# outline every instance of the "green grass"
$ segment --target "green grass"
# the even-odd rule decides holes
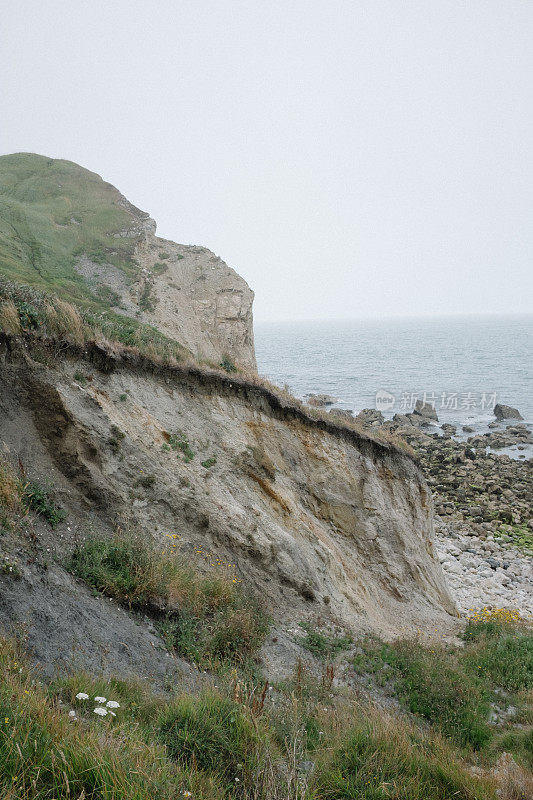
[[[456,750],[439,738],[417,730],[409,723],[367,710],[349,700],[340,708],[322,695],[317,703],[302,702],[291,693],[278,692],[277,702],[264,704],[240,681],[195,695],[155,693],[142,681],[93,676],[80,672],[63,673],[48,685],[40,684],[17,643],[0,637],[0,794],[4,800],[132,800],[191,798],[195,800],[362,800],[496,800],[490,785],[471,776]],[[96,695],[119,702],[115,717],[99,717],[93,713]],[[280,736],[279,732],[289,716],[291,723]],[[76,699],[78,692],[85,692],[90,699]]]
[[[439,646],[429,649],[414,641],[399,641],[389,645],[369,638],[363,645],[363,653],[357,656],[354,663],[356,670],[361,673],[368,672],[376,674],[382,683],[389,682],[395,695],[409,711],[426,719],[437,726],[443,733],[462,746],[468,745],[478,749],[490,739],[490,732],[487,722],[489,707],[488,696],[478,676],[467,671],[451,651]]]
[[[185,768],[196,766],[201,770],[215,775],[226,788],[239,794],[252,782],[258,766],[259,735],[244,707],[212,691],[204,693],[200,698],[184,697],[177,701],[162,718],[159,724],[159,738],[167,747],[169,755]]]
[[[407,800],[476,800],[493,796],[491,791],[468,776],[443,744],[436,739],[428,740],[416,731],[373,719],[367,721],[363,719],[357,721],[341,743],[323,763],[319,763],[314,783],[314,800]]]
[[[0,273],[8,279],[46,290],[52,290],[66,300],[95,307],[106,307],[114,300],[92,291],[90,286],[73,268],[77,256],[85,254],[98,263],[109,262],[121,269],[128,278],[134,277],[139,269],[132,260],[135,237],[114,236],[118,231],[131,229],[134,219],[129,211],[121,204],[119,192],[95,174],[71,162],[52,159],[29,153],[19,153],[0,157]]]
[[[0,637],[0,794],[4,800],[105,800],[171,800],[188,791],[195,800],[217,800],[226,796],[214,777],[200,773],[194,768],[184,771],[167,757],[166,749],[153,736],[150,741],[146,736],[149,730],[138,724],[161,705],[137,694],[137,709],[131,710],[126,683],[120,695],[122,715],[103,719],[93,714],[94,704],[82,704],[73,700],[77,691],[90,689],[91,697],[110,686],[101,681],[93,681],[90,687],[86,676],[70,679],[71,686],[43,687],[27,666],[18,646]],[[68,714],[69,707],[75,707],[79,718],[73,721]],[[62,695],[67,704],[60,706],[57,701]],[[103,696],[118,696],[109,692]]]
[[[533,634],[519,631],[509,632],[496,636],[492,636],[481,639],[476,645],[466,650],[463,660],[471,672],[478,671],[485,682],[491,686],[501,687],[511,692],[516,692],[533,689]]]
[[[533,635],[530,628],[507,612],[488,612],[474,615],[469,621],[463,635],[465,647],[457,648],[440,645],[425,646],[415,641],[398,641],[391,644],[385,644],[371,637],[364,640],[354,663],[357,673],[371,675],[371,682],[377,683],[396,696],[407,710],[424,718],[458,744],[476,749],[492,745],[495,730],[488,725],[490,703],[507,706],[514,705],[527,720],[531,715],[530,699],[527,695],[533,688]],[[502,690],[507,693],[502,700]]]
[[[74,551],[70,564],[71,571],[94,588],[129,607],[152,614],[167,645],[181,655],[200,664],[218,668],[225,664],[243,665],[260,646],[268,629],[268,620],[256,601],[243,590],[230,573],[221,572],[203,576],[182,561],[178,554],[172,552],[164,553],[155,545],[139,538],[122,536],[112,539],[90,539]]]
[[[308,623],[300,623],[300,625],[306,633],[304,639],[298,639],[298,643],[314,655],[323,659],[330,659],[339,653],[350,648],[353,640],[350,636],[336,636],[318,631]]]

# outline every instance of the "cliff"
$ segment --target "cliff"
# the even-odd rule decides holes
[[[180,344],[193,358],[218,363],[225,359],[244,368],[255,370],[252,311],[253,293],[243,279],[219,258],[205,248],[178,244],[155,236],[156,222],[122,196],[118,190],[97,175],[71,162],[27,153],[0,156],[0,276],[43,290],[52,291],[62,299],[112,319],[118,315],[135,321],[137,326],[151,326]]]
[[[253,591],[275,623],[262,655],[267,673],[290,672],[296,658],[294,626],[314,619],[354,631],[375,631],[387,637],[413,633],[419,628],[450,626],[455,609],[434,551],[431,495],[415,460],[389,437],[323,418],[253,375],[252,291],[237,274],[204,248],[176,244],[156,237],[154,221],[98,176],[72,163],[27,154],[0,157],[0,341],[0,462],[24,495],[26,482],[56,495],[66,517],[51,530],[29,506],[0,544],[5,569],[0,569],[0,629],[26,629],[32,651],[47,669],[76,657],[83,667],[156,674],[162,681],[169,664],[185,675],[188,666],[159,653],[161,641],[146,620],[134,621],[115,604],[96,598],[64,569],[75,549],[96,534],[108,538],[115,530],[132,531],[158,548],[173,542],[181,557],[200,573],[226,566],[238,583]],[[0,493],[0,518],[9,511],[9,494]],[[70,630],[71,618],[78,619],[77,630]],[[9,568],[17,563],[17,581]]]
[[[319,616],[358,631],[373,630],[389,636],[415,632],[416,628],[449,624],[454,610],[433,546],[431,497],[419,468],[410,457],[394,447],[339,426],[311,417],[262,386],[195,368],[165,367],[130,354],[107,353],[99,347],[63,347],[59,355],[56,344],[3,336],[0,345],[0,437],[6,457],[23,462],[30,476],[52,482],[69,516],[44,539],[55,564],[93,529],[135,528],[163,543],[175,535],[182,555],[202,569],[206,563],[231,564],[238,579],[258,593],[280,629]],[[48,646],[59,633],[47,616],[41,592],[34,597],[40,611],[28,609],[28,586],[36,583],[29,562],[23,569],[25,580],[11,587],[9,609],[0,607],[2,626],[34,625],[33,642],[42,642],[45,628]],[[92,650],[105,648],[106,632],[99,631]],[[64,639],[52,649],[66,653]],[[286,650],[279,656],[291,670]]]

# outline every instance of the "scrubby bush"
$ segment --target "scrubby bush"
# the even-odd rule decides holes
[[[217,666],[227,661],[242,665],[261,644],[268,629],[268,619],[255,599],[245,593],[233,577],[225,572],[203,576],[184,563],[176,553],[163,553],[154,544],[141,539],[122,535],[111,539],[90,539],[75,550],[69,566],[74,573],[95,588],[131,608],[146,611],[152,614],[167,645],[183,656],[202,664]]]

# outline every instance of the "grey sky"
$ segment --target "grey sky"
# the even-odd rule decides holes
[[[157,220],[159,234],[177,241],[207,245],[245,277],[255,291],[257,320],[335,318],[364,316],[531,311],[533,260],[533,2],[529,0],[200,0],[46,0],[3,0],[0,24],[0,152],[29,151],[70,159],[99,173]]]

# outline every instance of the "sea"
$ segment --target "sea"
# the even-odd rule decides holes
[[[488,423],[494,420],[493,407],[498,402],[518,408],[527,426],[533,426],[533,315],[507,316],[429,317],[303,322],[264,322],[255,324],[255,343],[259,373],[278,385],[288,387],[294,396],[304,400],[307,394],[328,394],[337,400],[331,408],[351,409],[355,415],[364,408],[379,408],[386,418],[411,411],[417,399],[433,404],[440,420],[433,430],[439,431],[442,423],[447,422],[458,426],[457,439],[475,435],[461,431],[464,425],[474,428],[475,433],[486,433]],[[503,451],[517,458],[516,447]]]

